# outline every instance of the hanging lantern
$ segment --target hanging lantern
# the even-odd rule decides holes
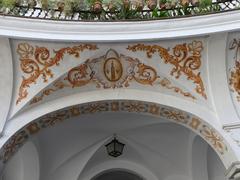
[[[107,152],[110,156],[114,157],[118,157],[118,156],[122,155],[125,144],[122,143],[117,140],[115,136],[114,139],[112,141],[105,145],[107,150]]]

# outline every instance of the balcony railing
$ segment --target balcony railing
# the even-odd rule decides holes
[[[81,7],[78,5],[76,6],[73,1],[69,0],[70,4],[71,5],[67,5],[68,1],[59,2],[51,6],[45,5],[41,2],[35,2],[34,0],[30,0],[35,3],[20,4],[15,2],[12,6],[6,7],[2,4],[0,15],[5,16],[10,16],[32,18],[45,19],[58,20],[81,21],[127,21],[150,20],[154,20],[170,18],[185,17],[202,15],[218,13],[223,12],[236,10],[240,9],[240,0],[222,0],[214,2],[207,0],[195,0],[195,4],[193,1],[189,2],[187,0],[182,0],[179,2],[172,0],[171,1],[167,0],[161,0],[151,7],[150,4],[145,4],[149,1],[156,1],[154,0],[149,0],[143,4],[134,4],[127,0],[123,0],[123,4],[115,7],[110,7],[111,4],[103,4],[101,1],[97,0],[93,4],[86,6]],[[127,1],[130,4],[126,4]],[[186,3],[184,5],[183,1]]]

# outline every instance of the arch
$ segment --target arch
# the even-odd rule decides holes
[[[80,116],[86,114],[91,114],[103,112],[122,112],[139,113],[153,116],[165,119],[174,122],[183,126],[191,130],[203,138],[216,152],[222,161],[226,168],[230,165],[232,157],[235,161],[237,157],[231,147],[224,138],[219,131],[197,116],[178,109],[156,103],[143,101],[123,100],[109,100],[107,101],[100,101],[92,102],[76,105],[61,109],[57,111],[50,113],[38,118],[31,122],[26,125],[14,134],[3,146],[0,151],[1,163],[5,164],[20,147],[26,142],[28,138],[38,133],[42,129],[51,127],[63,121],[65,121],[73,117]]]
[[[84,176],[79,176],[78,180],[82,179],[85,180],[89,180],[89,179],[93,180],[93,178],[102,173],[105,172],[118,169],[126,171],[131,173],[136,174],[145,180],[145,179],[150,180],[158,180],[158,179],[150,170],[145,167],[141,166],[140,164],[136,164],[130,161],[124,160],[120,160],[118,161],[106,161],[102,163],[99,164],[91,169],[91,171],[87,172],[88,173]]]
[[[93,180],[100,180],[105,178],[103,177],[107,175],[109,177],[112,175],[110,174],[119,173],[120,176],[124,176],[125,174],[130,177],[132,178],[130,179],[140,180],[144,180],[143,177],[142,177],[138,174],[135,172],[124,169],[108,169],[110,170],[106,170],[102,172],[101,172],[93,177],[93,178],[90,179]]]

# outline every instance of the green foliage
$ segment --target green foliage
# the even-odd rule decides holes
[[[163,10],[159,11],[158,10],[156,7],[152,12],[152,17],[150,18],[156,18],[157,19],[161,18],[168,17],[170,16],[169,12],[167,10]]]
[[[142,6],[138,10],[136,7],[135,0],[132,5],[130,0],[40,0],[43,10],[50,10],[54,13],[56,8],[60,11],[64,11],[64,13],[68,18],[72,16],[74,12],[78,12],[86,10],[88,11],[84,12],[79,13],[79,19],[88,20],[104,20],[102,21],[111,20],[123,20],[130,19],[134,20],[139,19],[158,19],[167,17],[171,17],[189,15],[201,14],[201,13],[221,11],[221,8],[219,4],[212,3],[212,0],[200,0],[195,7],[189,7],[187,3],[187,5],[182,5],[180,0],[159,0],[160,6],[148,12],[142,12]],[[18,11],[18,8],[12,9],[16,6],[22,5],[23,0],[0,0],[0,8],[3,7],[2,10],[14,9],[10,12],[13,14],[25,14],[29,7],[34,7],[35,0],[28,0],[28,7],[25,3],[23,8]],[[104,8],[98,11],[99,12],[94,11],[93,5],[100,5],[95,2],[101,2]],[[147,2],[150,0],[142,0]],[[145,7],[149,7],[147,3]]]
[[[168,12],[169,11],[160,11],[158,18],[159,17],[169,17],[170,16]]]
[[[15,7],[16,1],[17,0],[2,0],[2,6],[6,8],[10,8],[10,9],[14,7]]]
[[[158,9],[156,7],[152,12],[152,17],[156,17],[155,18],[159,16],[158,11]]]
[[[48,4],[49,6],[48,1],[49,0],[41,0],[42,8],[42,9],[47,10],[48,8]]]
[[[122,1],[120,0],[102,0],[103,5],[107,7],[109,7],[107,6],[111,3],[116,9],[120,9],[122,5]]]
[[[90,5],[92,5],[96,2],[99,1],[97,2],[102,2],[102,0],[86,0],[86,3]]]
[[[167,0],[159,0],[160,4],[163,4],[167,3]]]
[[[85,2],[82,0],[78,1],[80,0],[64,0],[64,5],[65,3],[64,10],[65,15],[69,16],[73,14],[73,12],[77,12],[81,10],[86,10],[87,6]]]
[[[218,4],[212,4],[212,10],[216,12],[221,11],[221,6]]]
[[[57,3],[56,0],[49,0],[46,2],[44,2],[48,4],[46,4],[47,8],[52,9],[54,9],[55,8]]]
[[[212,0],[200,0],[199,3],[199,7],[201,8],[205,8],[209,7],[212,3]]]
[[[70,16],[73,12],[73,4],[72,0],[65,0],[64,4],[65,2],[64,11],[64,12],[66,16]]]
[[[82,9],[82,5],[79,0],[71,0],[71,6],[73,10],[74,11],[78,11]]]

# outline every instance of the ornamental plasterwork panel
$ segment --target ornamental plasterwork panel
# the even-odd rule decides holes
[[[187,43],[182,44],[178,44],[174,47],[173,48],[173,53],[171,54],[170,55],[169,50],[158,45],[148,45],[142,44],[130,45],[127,49],[130,51],[136,52],[139,51],[145,51],[148,58],[152,58],[153,54],[157,53],[158,56],[162,59],[164,63],[173,65],[173,67],[170,73],[170,74],[174,76],[178,79],[180,76],[184,75],[188,78],[186,79],[193,81],[194,84],[196,84],[195,91],[206,99],[207,99],[207,97],[203,81],[201,77],[199,69],[202,63],[201,60],[201,55],[203,48],[203,43],[200,41],[196,41],[194,40],[193,42],[186,44]]]
[[[0,161],[6,163],[13,155],[30,137],[35,135],[45,128],[50,128],[57,125],[62,122],[67,121],[74,117],[84,116],[86,114],[90,114],[112,112],[121,112],[138,113],[155,116],[161,118],[180,124],[190,129],[199,135],[208,142],[223,159],[230,151],[222,136],[212,127],[211,127],[200,119],[188,113],[172,108],[165,106],[152,103],[143,102],[139,101],[104,101],[102,102],[95,102],[78,105],[74,106],[45,115],[37,119],[24,127],[20,130],[14,135],[10,138],[0,151]]]
[[[227,47],[227,64],[228,82],[231,95],[232,99],[237,111],[239,116],[240,116],[240,34],[231,34],[229,37]]]
[[[154,86],[159,86],[159,88],[163,88],[173,93],[183,97],[189,98],[192,100],[198,99],[192,94],[183,88],[180,88],[181,86],[175,82],[173,82],[165,77],[161,75],[157,72],[156,68],[142,63],[139,59],[130,57],[122,54],[120,56],[115,50],[111,49],[106,52],[105,55],[95,59],[89,59],[82,64],[69,70],[68,73],[61,78],[54,82],[51,86],[47,88],[42,91],[30,101],[30,104],[34,104],[42,101],[45,97],[55,93],[57,91],[67,88],[73,89],[85,86],[92,83],[94,89],[104,89],[127,88],[132,86],[136,87],[147,86],[151,88]]]
[[[85,92],[101,89],[107,89],[128,88],[155,91],[180,97],[195,103],[199,103],[210,106],[208,100],[206,69],[204,63],[206,56],[204,46],[206,39],[182,40],[182,42],[162,42],[131,44],[93,44],[79,43],[69,44],[53,43],[13,41],[12,44],[14,54],[16,73],[16,87],[12,113],[13,115],[24,107],[28,107],[32,105],[74,93]]]
[[[11,40],[14,63],[14,70],[15,88],[13,96],[12,105],[11,115],[13,115],[20,109],[34,96],[41,90],[56,80],[63,73],[69,69],[81,63],[82,59],[86,59],[93,55],[93,51],[99,50],[96,44],[79,43],[73,44],[67,44],[49,43],[39,42],[25,41]]]
[[[80,58],[80,53],[87,50],[92,51],[98,49],[96,45],[92,44],[82,44],[70,47],[65,47],[58,50],[53,50],[52,55],[53,53],[52,57],[48,48],[44,47],[40,47],[36,46],[35,48],[31,45],[28,43],[19,43],[17,49],[16,48],[17,53],[19,56],[20,64],[20,68],[24,75],[23,75],[22,79],[21,84],[18,91],[18,97],[16,101],[16,104],[18,104],[24,99],[28,96],[28,90],[32,84],[36,83],[36,81],[40,78],[42,78],[44,83],[47,83],[49,78],[51,78],[54,76],[54,72],[50,68],[59,65],[61,60],[63,60],[65,55],[70,55],[75,57],[76,58]]]

